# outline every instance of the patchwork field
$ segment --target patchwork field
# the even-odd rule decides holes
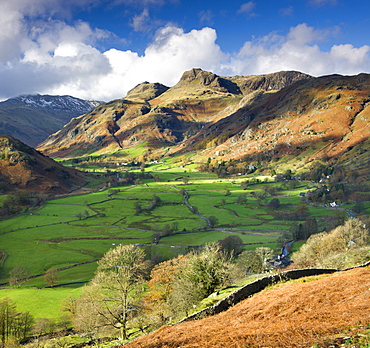
[[[273,215],[273,211],[265,205],[272,197],[266,193],[262,202],[255,192],[266,192],[266,188],[279,188],[281,184],[270,182],[257,182],[241,189],[242,179],[237,180],[221,179],[200,173],[187,173],[187,183],[183,182],[182,177],[176,172],[177,180],[162,182],[147,181],[139,185],[113,188],[88,194],[65,197],[49,201],[40,209],[0,222],[0,245],[6,256],[1,272],[1,283],[5,284],[8,280],[9,271],[17,265],[27,268],[32,278],[23,285],[41,287],[46,286],[42,276],[51,267],[59,269],[59,283],[85,282],[92,278],[96,261],[110,248],[115,245],[132,243],[144,246],[152,256],[156,255],[163,259],[173,257],[192,248],[223,239],[232,234],[240,236],[246,249],[264,246],[279,250],[279,239],[285,231],[289,231],[296,221],[276,220]],[[300,192],[307,190],[308,183],[301,182],[294,190],[283,190],[274,195],[280,200],[280,211],[295,209],[301,202]],[[310,208],[310,215],[321,219],[336,212],[316,205]],[[184,190],[188,196],[188,205],[184,204]],[[239,195],[244,195],[244,202],[238,203]],[[213,227],[209,226],[208,220],[213,218]]]

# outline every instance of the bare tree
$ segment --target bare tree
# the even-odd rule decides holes
[[[51,269],[47,270],[43,278],[45,282],[51,286],[52,286],[56,285],[59,279],[59,273],[57,269],[55,268],[49,268]]]
[[[143,289],[144,276],[147,271],[149,264],[145,259],[145,252],[139,247],[132,245],[121,245],[108,251],[98,263],[98,267],[94,278],[86,290],[83,305],[77,305],[77,309],[78,315],[85,311],[84,319],[94,317],[94,323],[89,323],[90,327],[99,327],[109,326],[120,330],[121,338],[126,340],[127,336],[128,324],[136,315],[138,295]],[[83,307],[88,310],[83,311]]]
[[[9,285],[12,286],[19,288],[24,281],[29,277],[29,271],[25,268],[18,265],[16,265],[9,273]]]

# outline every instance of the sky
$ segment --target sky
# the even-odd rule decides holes
[[[70,95],[81,98],[105,101],[124,97],[129,90],[144,81],[161,83],[171,87],[177,83],[184,71],[199,68],[223,76],[264,74],[285,70],[296,70],[315,76],[334,74],[352,75],[364,72],[370,74],[370,0],[253,0],[249,1],[223,0],[12,0],[0,0],[0,100],[26,94],[38,94]]]

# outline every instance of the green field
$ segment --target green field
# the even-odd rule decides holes
[[[146,180],[143,184],[109,189],[81,195],[70,196],[49,201],[42,207],[34,211],[6,220],[0,221],[0,247],[7,255],[1,271],[0,283],[7,283],[9,271],[17,265],[27,268],[30,274],[36,277],[24,283],[24,286],[44,287],[43,273],[52,267],[60,269],[60,283],[84,282],[92,278],[97,260],[109,249],[118,244],[138,244],[150,249],[151,256],[157,254],[162,258],[168,258],[187,251],[192,246],[199,246],[225,238],[231,234],[239,235],[243,241],[245,249],[266,246],[279,250],[278,238],[285,232],[290,230],[295,221],[274,220],[274,212],[267,208],[266,203],[274,197],[265,194],[265,202],[258,201],[255,194],[266,191],[267,187],[279,188],[279,184],[273,182],[252,184],[243,190],[240,184],[243,179],[218,179],[213,174],[190,172],[166,172],[167,181]],[[277,196],[282,204],[279,210],[291,210],[301,204],[299,193],[306,189],[306,184],[302,183],[295,189],[278,191]],[[316,206],[310,208],[310,215],[322,219],[336,211]],[[181,190],[187,191],[189,204],[197,209],[198,215],[186,205]],[[165,236],[154,243],[153,235],[167,231]],[[215,227],[211,228],[206,224],[210,217],[216,218]],[[240,194],[245,194],[247,201],[241,204],[236,203]],[[159,203],[149,209],[154,197],[159,197]],[[189,181],[185,184],[182,179],[185,174]],[[158,172],[160,177],[165,175]]]
[[[56,319],[60,318],[64,313],[61,311],[63,300],[69,296],[78,297],[81,292],[81,288],[57,288],[53,289],[0,289],[0,300],[7,297],[14,301],[17,305],[17,310],[21,312],[28,312],[36,318],[43,318]]]

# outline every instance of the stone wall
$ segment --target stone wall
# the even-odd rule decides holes
[[[342,270],[332,269],[302,269],[298,270],[292,270],[264,277],[242,287],[218,302],[214,305],[187,317],[181,321],[175,324],[175,325],[182,322],[201,319],[210,316],[217,314],[226,310],[230,307],[247,298],[261,291],[270,285],[283,281],[297,279],[304,277],[325,274],[329,274]],[[354,268],[370,266],[370,261],[362,265],[346,269],[341,271],[346,271]]]
[[[182,322],[201,319],[210,316],[217,314],[226,310],[230,307],[258,292],[264,289],[268,286],[285,280],[297,279],[308,276],[312,276],[337,272],[339,270],[333,269],[303,269],[299,270],[292,270],[264,277],[242,287],[229,295],[214,305],[185,318],[177,324]]]

